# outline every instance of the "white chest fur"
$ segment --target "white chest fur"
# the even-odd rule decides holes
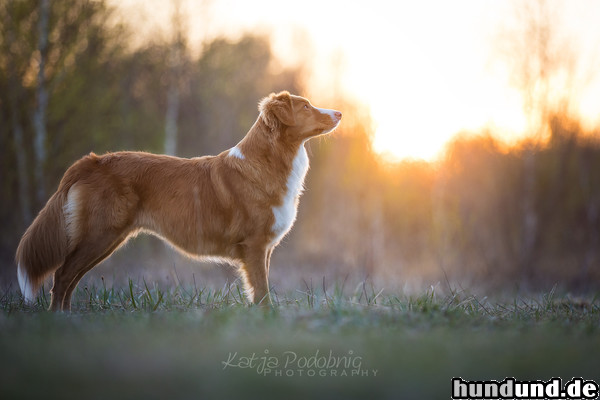
[[[309,165],[309,159],[303,143],[300,147],[293,161],[292,168],[287,180],[286,191],[284,195],[282,205],[272,207],[273,213],[275,220],[271,229],[274,234],[272,245],[276,245],[285,235],[291,228],[296,218],[298,201],[300,195],[303,189],[303,184]]]

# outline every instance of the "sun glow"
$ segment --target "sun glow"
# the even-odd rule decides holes
[[[253,2],[234,0],[212,1],[208,7],[200,7],[197,0],[178,0],[189,19],[190,44],[200,44],[208,38],[223,35],[238,38],[244,31],[270,35],[274,53],[284,66],[300,66],[306,74],[304,83],[308,92],[322,98],[310,98],[318,104],[326,106],[321,100],[337,96],[349,96],[370,107],[374,124],[373,149],[389,160],[409,158],[433,161],[442,153],[447,142],[458,133],[491,131],[502,140],[509,142],[523,136],[527,129],[527,120],[524,114],[522,94],[510,86],[510,73],[498,60],[495,35],[502,22],[515,16],[509,2],[484,2],[476,0],[405,2],[372,0],[367,8],[362,2],[305,0],[299,8],[278,0],[257,0]],[[569,2],[562,14],[572,39],[584,54],[582,62],[592,69],[600,32],[595,16],[600,12],[600,4],[574,0]],[[600,106],[600,79],[595,79],[580,96],[578,107],[584,121],[600,124],[597,112]],[[156,21],[156,27],[169,26],[169,10],[158,11],[140,0],[120,0],[119,5],[127,4],[138,13],[145,11]]]
[[[367,30],[348,29],[340,34],[339,25],[310,24],[309,29],[316,45],[310,83],[315,86],[314,92],[318,93],[330,83],[332,74],[344,92],[369,106],[375,126],[373,149],[388,160],[392,161],[408,158],[432,161],[442,154],[447,142],[457,134],[490,127],[506,136],[509,140],[525,130],[526,122],[519,93],[509,88],[505,77],[494,76],[489,65],[490,52],[486,28],[491,22],[485,18],[498,18],[480,2],[467,0],[459,10],[450,2],[434,2],[437,10],[433,15],[429,4],[411,4],[392,2],[382,2],[369,9],[353,9],[355,3],[348,3],[347,12],[368,26]],[[324,68],[332,53],[336,54],[336,61],[330,69]],[[333,41],[321,42],[320,37],[330,37]]]
[[[451,128],[441,115],[443,111],[439,112],[439,118],[431,118],[433,104],[422,107],[403,98],[392,93],[383,91],[371,101],[371,112],[375,122],[375,133],[373,141],[373,149],[390,161],[406,158],[433,160],[439,153],[443,144],[452,134]]]
[[[383,90],[375,90],[367,100],[375,123],[375,133],[373,141],[373,149],[389,161],[395,161],[403,159],[421,159],[427,161],[434,161],[442,155],[447,143],[457,134],[475,132],[489,129],[503,136],[500,138],[507,142],[512,141],[526,130],[527,120],[522,110],[519,94],[515,91],[510,91],[495,86],[492,81],[483,78],[463,83],[460,92],[468,94],[467,98],[453,95],[453,88],[436,79],[428,79],[426,74],[423,81],[416,80],[396,83],[397,87],[392,84],[376,85]],[[418,76],[410,73],[406,76]]]

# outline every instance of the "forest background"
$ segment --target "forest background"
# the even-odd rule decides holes
[[[508,145],[493,128],[457,133],[436,160],[389,159],[372,149],[377,125],[367,104],[348,94],[337,79],[315,89],[307,57],[302,57],[302,39],[295,64],[284,63],[273,51],[272,35],[248,32],[233,37],[213,35],[196,44],[188,34],[186,16],[176,4],[169,9],[171,27],[165,32],[142,36],[110,1],[1,1],[0,7],[0,285],[16,287],[14,253],[21,235],[57,187],[66,168],[85,154],[124,150],[139,150],[189,157],[218,153],[238,143],[258,116],[257,102],[272,91],[286,90],[309,97],[316,106],[343,110],[345,120],[333,135],[308,143],[311,165],[295,228],[274,253],[271,284],[277,289],[298,288],[313,280],[361,282],[371,278],[377,287],[418,291],[430,286],[458,285],[478,291],[547,291],[556,285],[564,290],[583,293],[600,289],[600,129],[582,123],[573,106],[574,69],[578,59],[568,42],[556,41],[554,22],[545,2],[528,3],[517,31],[503,32],[497,56],[512,68],[512,84],[520,91],[528,118],[528,132]],[[217,285],[236,278],[232,268],[199,267],[153,237],[140,237],[89,274],[87,280],[108,279],[119,283],[135,275],[162,284],[180,280],[213,282]],[[398,107],[397,135],[413,135],[402,124],[402,115],[413,111]]]

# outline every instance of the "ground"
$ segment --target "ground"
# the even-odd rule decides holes
[[[129,286],[118,288],[94,287],[77,289],[72,313],[51,313],[44,310],[48,302],[47,293],[33,306],[26,306],[17,292],[10,290],[0,293],[0,398],[142,398],[146,399],[183,398],[290,398],[307,399],[353,398],[426,399],[451,398],[451,377],[473,380],[515,378],[520,380],[582,377],[600,382],[600,303],[594,298],[576,298],[552,292],[535,296],[515,296],[509,301],[492,301],[455,291],[443,296],[430,291],[416,297],[380,292],[367,284],[351,292],[338,285],[275,296],[275,307],[266,309],[247,305],[236,285],[217,290],[178,287],[163,290],[143,282],[130,282]]]

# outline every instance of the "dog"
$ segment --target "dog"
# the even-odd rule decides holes
[[[50,311],[70,310],[72,293],[84,275],[139,232],[154,234],[192,258],[220,259],[238,266],[249,302],[271,304],[268,279],[272,251],[290,230],[296,218],[298,202],[309,165],[305,144],[309,139],[333,131],[341,121],[342,113],[334,110],[315,108],[307,99],[284,92],[270,94],[259,102],[259,117],[246,135],[236,146],[217,155],[187,159],[141,152],[115,152],[99,156],[91,153],[76,162],[66,171],[56,191],[23,235],[16,252],[17,273],[20,288],[26,302],[33,303],[40,285],[49,274],[53,273]]]

